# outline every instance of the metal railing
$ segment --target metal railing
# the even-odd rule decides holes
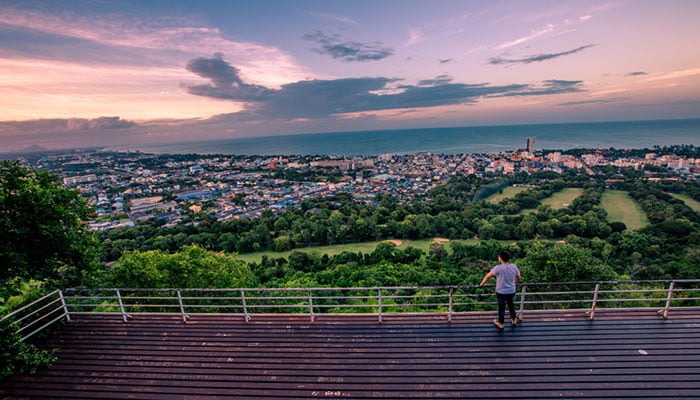
[[[70,321],[71,316],[104,314],[120,316],[125,323],[136,314],[158,314],[177,315],[186,323],[191,315],[204,314],[240,315],[247,323],[258,314],[306,314],[312,322],[321,314],[351,314],[374,315],[381,324],[385,315],[402,313],[411,314],[439,313],[450,323],[455,315],[473,312],[494,310],[497,306],[493,286],[398,286],[393,287],[305,288],[165,289],[74,289],[58,290],[2,318],[11,318],[23,340],[63,319]],[[540,310],[580,310],[592,320],[599,309],[625,309],[648,310],[655,312],[662,318],[668,318],[671,310],[700,310],[700,280],[676,280],[672,281],[621,281],[521,284],[515,299],[520,317],[526,312]]]
[[[56,290],[0,318],[3,320],[9,319],[12,326],[14,326],[21,339],[25,340],[63,319],[70,321],[70,316],[67,309],[64,296],[60,290]]]

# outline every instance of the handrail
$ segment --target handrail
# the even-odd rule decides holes
[[[219,289],[197,288],[76,288],[54,291],[2,318],[11,318],[23,340],[64,318],[70,323],[71,316],[104,314],[121,316],[125,323],[138,314],[163,314],[178,315],[186,324],[191,315],[208,314],[240,315],[246,323],[260,314],[307,314],[312,322],[321,314],[352,314],[374,315],[380,324],[388,314],[424,314],[435,313],[443,315],[451,323],[455,314],[495,310],[496,304],[493,286],[447,286],[330,287],[298,288],[223,288]],[[671,309],[685,309],[700,310],[700,280],[648,280],[644,281],[611,281],[532,283],[523,283],[515,298],[519,303],[518,317],[522,318],[523,312],[537,310],[580,309],[591,320],[597,311],[603,308],[624,309],[654,309],[661,318],[667,319]],[[49,323],[35,327],[48,319]]]
[[[63,294],[60,290],[56,290],[32,302],[17,309],[1,318],[1,320],[9,320],[11,325],[15,327],[17,332],[20,336],[20,340],[25,340],[54,324],[64,318],[70,322],[70,318]],[[44,325],[36,326],[43,323]]]

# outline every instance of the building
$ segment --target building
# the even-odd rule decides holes
[[[535,137],[527,137],[526,142],[526,149],[530,154],[534,154],[535,148]]]
[[[94,174],[90,174],[88,175],[79,176],[65,177],[63,180],[65,186],[71,186],[79,184],[93,182],[97,181],[97,176]]]

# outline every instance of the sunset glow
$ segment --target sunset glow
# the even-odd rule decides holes
[[[101,123],[82,126],[84,136],[95,130],[96,143],[110,144],[126,138],[136,144],[145,133],[177,140],[193,137],[219,138],[367,129],[649,119],[697,118],[700,114],[700,3],[692,0],[652,1],[397,1],[308,1],[278,2],[224,1],[219,2],[123,1],[9,2],[0,3],[0,139],[0,152],[34,144],[54,147],[75,145],[64,120],[109,117],[121,122],[110,128]],[[120,134],[105,135],[103,129],[120,129]]]

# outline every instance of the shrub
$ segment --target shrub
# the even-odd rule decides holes
[[[56,359],[54,350],[42,350],[31,344],[21,341],[21,337],[16,331],[11,319],[0,320],[0,359],[4,361],[0,367],[0,380],[16,374],[30,374],[35,373],[38,369],[47,367],[53,364]]]

